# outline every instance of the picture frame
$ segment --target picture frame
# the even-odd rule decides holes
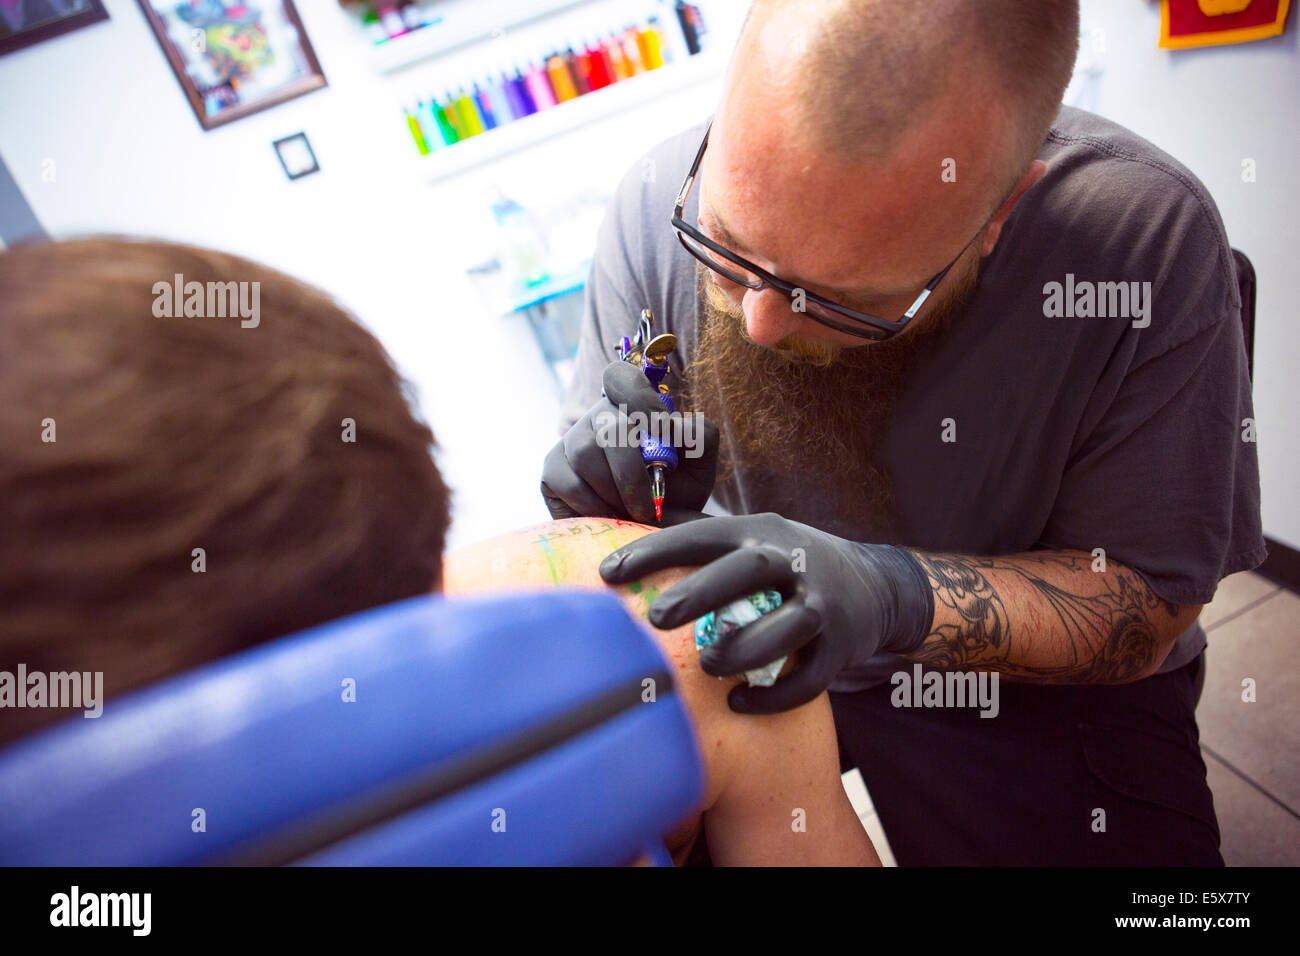
[[[137,0],[199,122],[207,131],[327,86],[327,82],[292,0]]]
[[[67,0],[67,13],[49,13],[50,8],[17,4],[0,3],[0,56],[34,45],[92,24],[108,20],[108,15],[101,0]]]
[[[294,180],[319,171],[320,167],[304,131],[275,140],[272,144],[288,179]]]

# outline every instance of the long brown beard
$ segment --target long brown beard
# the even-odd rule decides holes
[[[701,265],[699,283],[703,314],[697,348],[685,371],[687,405],[718,423],[722,436],[717,484],[731,481],[742,464],[748,489],[761,493],[774,512],[856,540],[895,542],[897,519],[892,482],[888,469],[876,461],[877,450],[914,360],[947,330],[952,313],[974,285],[978,259],[959,275],[948,275],[948,292],[902,335],[859,347],[821,349],[814,345],[787,352],[755,344],[747,335],[743,312],[712,282]],[[777,494],[784,476],[798,475],[794,493]]]

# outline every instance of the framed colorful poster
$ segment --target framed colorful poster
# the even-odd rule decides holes
[[[208,130],[328,85],[291,0],[138,0],[202,127]]]
[[[0,0],[0,55],[26,47],[97,22],[107,20],[108,16],[100,0]]]

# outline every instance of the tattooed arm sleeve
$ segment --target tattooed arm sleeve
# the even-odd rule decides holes
[[[1175,605],[1158,597],[1135,570],[1081,551],[1040,551],[992,558],[912,551],[929,576],[935,595],[935,614],[929,635],[911,658],[943,668],[996,670],[1012,679],[1048,683],[1126,683],[1155,673],[1179,635],[1195,620],[1201,605]]]

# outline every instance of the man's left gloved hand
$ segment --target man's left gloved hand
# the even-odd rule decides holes
[[[926,572],[908,551],[889,545],[856,543],[770,513],[748,516],[709,517],[647,535],[608,555],[599,566],[601,577],[609,584],[629,583],[648,573],[670,567],[704,565],[655,599],[649,611],[650,622],[663,630],[677,627],[757,591],[770,587],[783,595],[781,606],[735,632],[731,637],[701,651],[701,668],[716,677],[736,674],[797,652],[797,668],[768,688],[739,685],[730,693],[729,704],[737,712],[772,713],[791,709],[814,699],[847,667],[862,664],[878,652],[907,653],[920,645],[929,631],[934,611],[933,594]]]

